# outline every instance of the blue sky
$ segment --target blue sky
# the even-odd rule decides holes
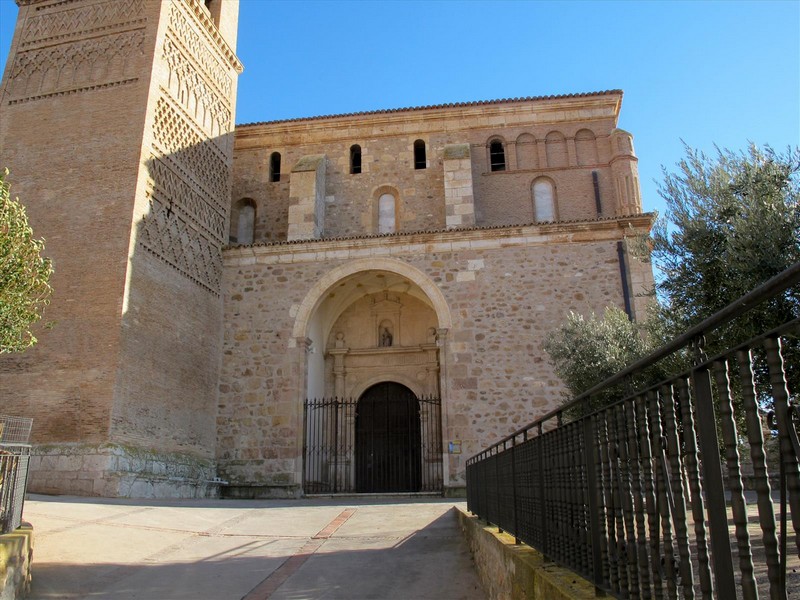
[[[721,2],[504,2],[500,1],[356,2],[276,2],[265,0],[241,0],[238,53],[246,68],[239,81],[237,123],[466,101],[622,89],[625,93],[619,126],[634,134],[645,210],[663,210],[653,179],[661,181],[661,164],[671,170],[684,153],[681,141],[713,154],[715,145],[742,150],[750,141],[779,148],[800,145],[800,1]],[[0,0],[0,68],[5,66],[17,11],[14,0]]]

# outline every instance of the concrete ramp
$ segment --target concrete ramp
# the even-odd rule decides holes
[[[141,500],[118,500],[33,496],[25,504],[25,517],[36,529],[31,598],[35,600],[83,598],[125,600],[197,600],[394,599],[469,600],[486,598],[476,575],[468,549],[460,531],[451,499],[388,499],[362,498],[277,501]]]

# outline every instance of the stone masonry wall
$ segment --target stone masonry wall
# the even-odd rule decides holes
[[[305,384],[306,349],[292,335],[298,308],[314,284],[332,269],[356,259],[372,258],[380,269],[380,256],[398,259],[418,270],[444,294],[453,321],[441,351],[444,441],[462,440],[463,454],[449,456],[448,486],[463,484],[464,460],[476,451],[556,406],[561,399],[561,387],[541,347],[546,335],[563,320],[568,310],[601,312],[608,304],[622,305],[622,289],[616,243],[624,235],[628,220],[578,225],[549,225],[499,230],[384,237],[378,239],[307,243],[297,247],[279,246],[227,250],[223,295],[226,327],[220,383],[218,457],[221,476],[232,481],[282,485],[298,485],[302,437],[300,428]],[[633,221],[637,228],[647,227],[649,216]]]

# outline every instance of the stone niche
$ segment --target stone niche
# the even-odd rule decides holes
[[[357,398],[372,385],[384,381],[394,381],[407,386],[418,396],[433,396],[439,393],[439,363],[436,339],[436,315],[431,307],[409,294],[384,291],[363,296],[348,306],[336,320],[329,334],[326,355],[326,395],[344,398]]]

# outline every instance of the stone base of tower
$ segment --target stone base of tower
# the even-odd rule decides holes
[[[225,499],[285,499],[298,498],[303,497],[302,486],[298,484],[250,484],[245,483],[243,484],[234,484],[224,485],[221,490],[221,497]]]
[[[157,452],[134,447],[114,444],[52,444],[33,446],[30,466],[28,491],[34,493],[110,497],[143,498],[218,498],[221,481],[216,478],[216,466],[214,461],[184,454]]]

